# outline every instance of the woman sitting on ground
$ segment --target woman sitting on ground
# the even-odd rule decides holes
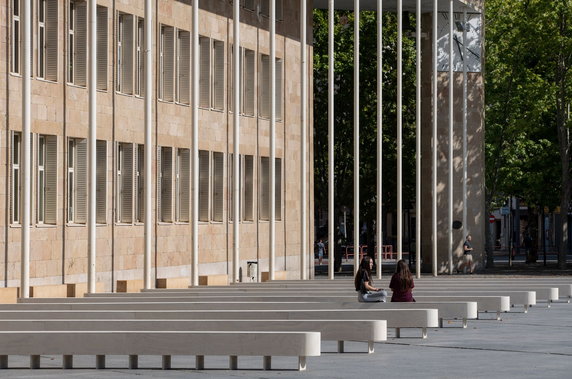
[[[358,293],[358,302],[386,302],[387,292],[382,289],[374,287],[371,271],[373,267],[373,259],[366,255],[362,260],[358,271],[355,277],[355,288]]]
[[[396,271],[393,275],[390,282],[390,287],[393,292],[391,300],[393,302],[416,302],[412,295],[412,290],[414,286],[413,278],[408,266],[404,260],[399,260],[396,267]]]

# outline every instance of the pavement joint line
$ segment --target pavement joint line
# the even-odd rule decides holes
[[[504,349],[500,349],[482,348],[474,347],[452,346],[426,345],[420,345],[400,342],[390,342],[388,341],[383,344],[399,345],[420,347],[437,348],[449,349],[468,350],[476,350],[481,351],[500,352],[515,353],[534,354],[540,354],[562,356],[567,356],[572,357],[572,353],[543,352],[533,351],[510,350]]]

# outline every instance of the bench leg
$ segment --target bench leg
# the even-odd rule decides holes
[[[30,369],[39,369],[40,367],[40,355],[31,355],[30,358]]]
[[[199,370],[204,370],[204,356],[200,355],[201,356],[196,356],[196,360],[195,358],[196,364],[196,369]]]
[[[467,319],[465,318],[463,318],[462,323],[463,328],[467,328]]]
[[[73,355],[63,355],[62,364],[62,369],[72,369],[73,367]]]
[[[338,353],[344,353],[344,341],[337,341],[337,349]]]
[[[375,348],[374,345],[374,341],[368,341],[368,354],[370,354],[374,353]]]
[[[271,370],[271,356],[264,356],[263,359],[263,370]]]
[[[497,312],[496,313],[496,317],[497,321],[500,321],[501,319],[500,311],[499,311]]]
[[[401,337],[400,328],[396,328],[396,338],[400,338]]]
[[[229,356],[229,369],[232,370],[237,370],[238,368],[238,357],[236,356]]]
[[[298,367],[298,371],[306,371],[306,357],[304,356],[300,356],[299,358]]]
[[[138,355],[129,355],[129,369],[137,369],[138,367]]]
[[[439,328],[443,328],[444,322],[443,318],[439,318]]]
[[[106,356],[104,355],[96,355],[96,369],[105,369],[106,365]]]
[[[567,302],[568,303],[570,303],[572,298],[572,297],[568,297]]]
[[[547,304],[547,308],[550,308],[551,306],[551,304],[552,300],[548,299]]]
[[[529,311],[528,310],[529,305],[528,304],[524,304],[524,312],[525,314]]]
[[[163,370],[167,370],[171,369],[171,355],[163,355],[162,358],[162,368]]]
[[[427,338],[427,328],[423,327],[425,328],[422,328],[422,338],[425,339]]]
[[[7,369],[8,367],[8,356],[6,355],[0,355],[0,369]]]

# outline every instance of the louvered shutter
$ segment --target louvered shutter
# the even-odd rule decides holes
[[[282,158],[276,158],[275,161],[275,220],[282,220]]]
[[[57,136],[45,136],[46,151],[45,174],[46,187],[45,192],[45,215],[44,222],[47,224],[56,224],[57,206]]]
[[[229,80],[228,85],[228,110],[232,112],[234,109],[234,53],[234,45],[231,44],[229,51],[229,65],[228,63],[229,71],[228,76]]]
[[[108,53],[108,18],[107,7],[97,5],[97,90],[107,90]]]
[[[253,50],[246,49],[244,55],[244,86],[243,113],[250,116],[254,115],[254,100],[255,92],[254,94],[255,74],[255,54]]]
[[[199,40],[199,107],[208,108],[210,107],[210,39],[206,37],[200,37]]]
[[[166,25],[161,25],[162,43],[162,83],[163,87],[162,92],[162,100],[169,101],[173,101],[174,97],[174,28]]]
[[[145,51],[145,24],[143,18],[137,17],[137,42],[136,55],[137,53],[136,62],[136,95],[143,97],[145,94],[145,60],[146,56]]]
[[[190,33],[187,31],[179,30],[178,35],[179,35],[178,46],[178,102],[185,104],[189,104],[190,100]]]
[[[209,182],[210,178],[209,173],[209,151],[204,151],[200,150],[199,153],[199,221],[209,221]]]
[[[179,192],[178,197],[179,201],[178,209],[179,207],[179,217],[178,221],[185,222],[189,222],[190,191],[190,149],[179,149],[179,161],[178,168]]]
[[[20,223],[20,173],[21,151],[21,133],[11,132],[11,139],[12,143],[11,150],[11,164],[10,177],[11,181],[10,198],[10,207],[11,223]]]
[[[96,222],[104,225],[107,221],[106,214],[107,181],[107,141],[102,140],[98,140],[96,144],[97,165],[96,168]]]
[[[168,147],[162,147],[161,162],[161,171],[162,175],[161,184],[161,220],[164,222],[172,222],[172,175],[173,177],[172,170],[173,165],[172,158],[172,148]]]
[[[162,147],[158,146],[157,149],[156,175],[157,187],[156,197],[157,205],[157,220],[162,221],[161,215],[162,209],[161,199],[162,197],[162,162],[161,157],[162,151]]]
[[[223,217],[223,205],[224,175],[224,157],[223,153],[217,152],[213,152],[213,192],[212,197],[213,201],[212,208],[212,217],[213,221],[222,221]]]
[[[253,176],[253,165],[254,161],[252,155],[245,155],[244,158],[244,212],[243,220],[247,221],[253,221],[253,183],[254,185]]]
[[[87,182],[88,178],[87,167],[87,139],[76,139],[76,152],[74,172],[75,183],[73,183],[75,190],[75,214],[74,221],[77,223],[86,223],[87,217]]]
[[[263,220],[269,220],[269,157],[261,157],[260,166],[260,202],[259,206],[260,212],[259,217]]]
[[[128,94],[133,94],[133,19],[133,15],[122,14],[122,19],[123,23],[121,43],[122,43],[121,54],[121,92]]]
[[[120,222],[125,223],[132,223],[133,186],[133,144],[129,143],[123,143],[122,146],[123,152],[121,168],[121,198],[117,200],[121,202],[121,218]]]
[[[144,174],[145,154],[145,145],[138,145],[137,148],[137,156],[136,154],[137,166],[136,164],[138,174],[137,179],[137,222],[144,222],[145,212],[145,187],[144,182],[145,178]]]
[[[213,108],[220,110],[224,109],[224,43],[221,41],[217,41],[215,40],[213,44],[213,57],[214,61],[213,74],[213,85],[214,89],[213,100]]]
[[[275,86],[276,90],[275,94],[276,102],[276,120],[283,120],[283,63],[282,59],[276,59],[276,75],[275,79],[276,81]]]
[[[261,55],[261,76],[259,84],[260,88],[260,108],[259,113],[261,117],[268,118],[270,115],[270,90],[269,86],[270,82],[270,78],[269,55]]]
[[[75,1],[75,8],[74,49],[74,60],[73,64],[74,70],[74,84],[85,87],[87,82],[87,47],[88,43],[87,38],[87,7],[85,2]]]
[[[46,39],[45,43],[46,49],[46,66],[45,79],[53,81],[57,81],[58,61],[58,0],[46,0]]]
[[[234,196],[234,188],[233,181],[234,173],[233,158],[234,156],[231,152],[228,156],[228,175],[227,173],[228,181],[228,220],[233,222],[234,218],[234,208],[233,204]]]

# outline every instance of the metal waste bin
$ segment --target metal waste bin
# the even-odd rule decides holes
[[[247,264],[247,275],[249,279],[250,282],[257,282],[257,270],[258,262],[256,261],[248,261]]]

